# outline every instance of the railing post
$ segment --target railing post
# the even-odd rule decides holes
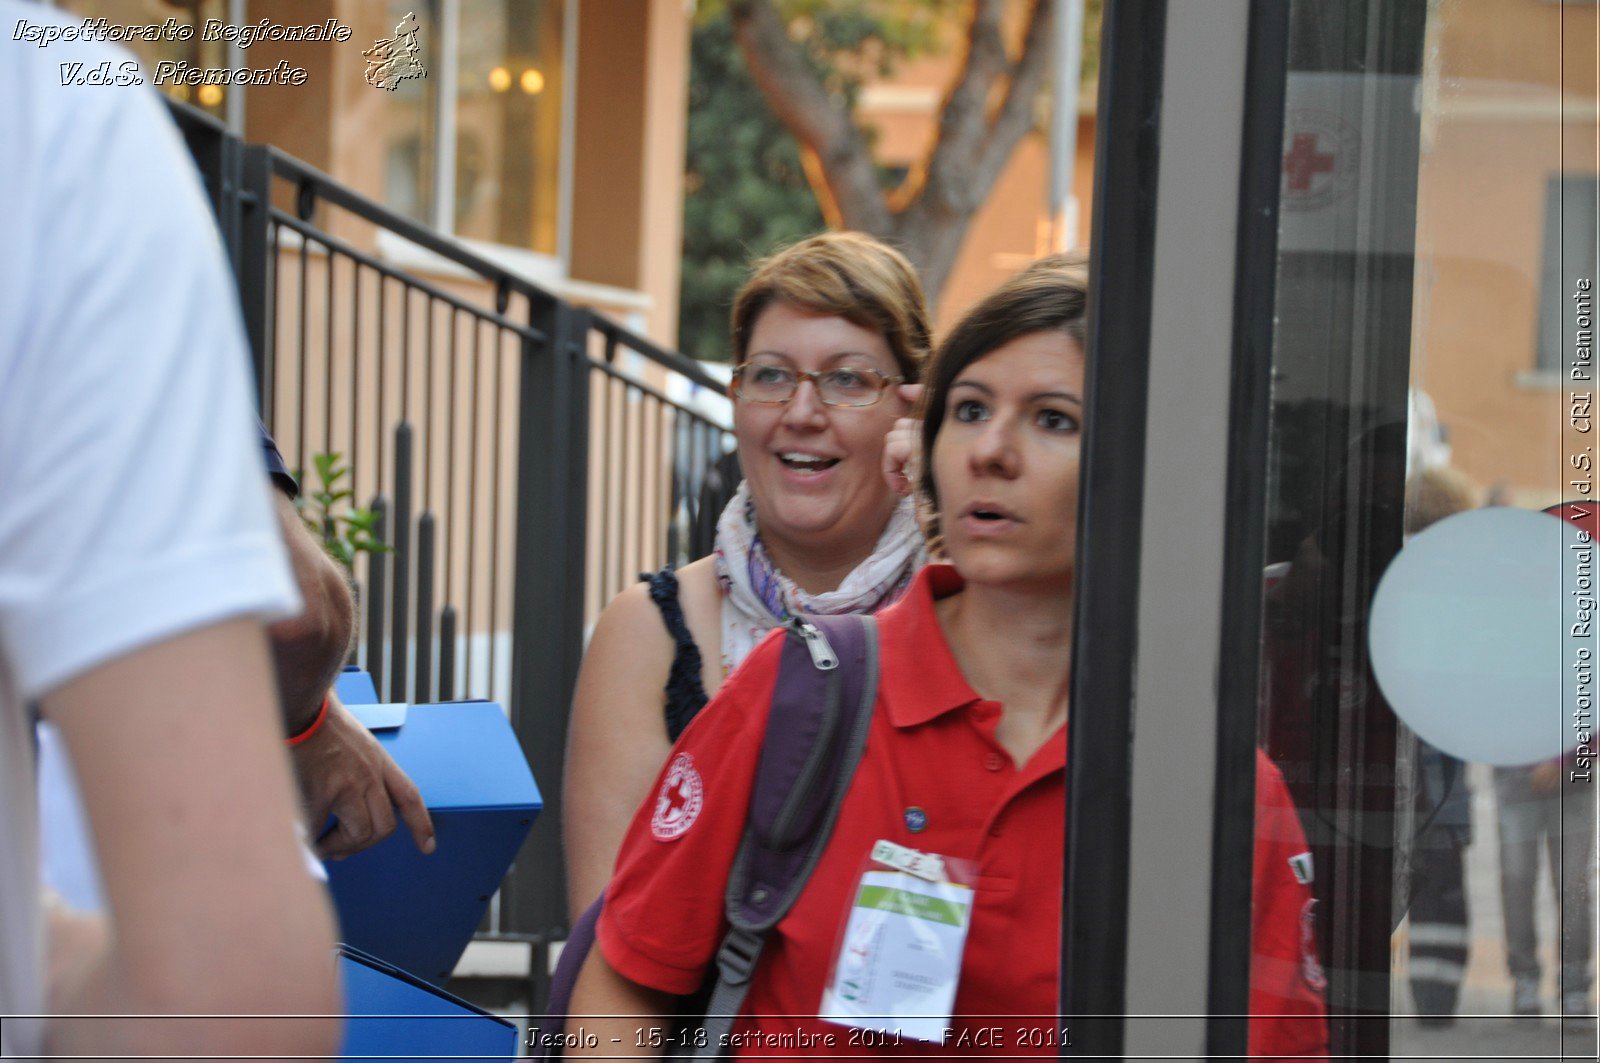
[[[271,258],[276,252],[270,237],[271,171],[269,149],[259,145],[241,145],[237,193],[237,245],[233,250],[244,321],[250,345],[259,398],[264,412],[270,411],[271,363],[269,356],[271,341],[271,312],[275,300],[270,286],[273,274]]]
[[[562,768],[569,708],[583,647],[589,417],[589,375],[585,355],[590,313],[554,299],[534,297],[529,324],[546,338],[545,344],[524,343],[520,385],[511,701],[513,723],[546,803],[504,892],[505,931],[550,939],[564,936],[567,925],[561,833]]]
[[[192,160],[199,173],[225,244],[232,255],[235,234],[226,200],[229,193],[230,180],[229,169],[236,165],[229,144],[237,139],[218,121],[199,109],[167,99],[167,111],[183,137]]]

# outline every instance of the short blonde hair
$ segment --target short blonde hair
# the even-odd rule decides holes
[[[857,232],[829,232],[805,239],[756,263],[752,275],[736,295],[732,313],[732,338],[736,366],[745,362],[753,329],[762,311],[777,301],[813,314],[837,316],[883,335],[901,373],[909,383],[919,380],[930,345],[930,331],[922,286],[914,268],[902,254],[881,241]]]

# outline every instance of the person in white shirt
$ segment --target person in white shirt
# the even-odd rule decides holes
[[[327,895],[309,874],[297,842],[295,794],[262,623],[294,613],[299,604],[276,530],[250,413],[245,347],[228,269],[199,185],[175,130],[149,88],[63,85],[63,63],[121,66],[128,54],[97,42],[17,40],[16,22],[64,21],[47,9],[0,0],[0,404],[0,1017],[0,1054],[324,1056],[337,1048],[335,1019],[154,1018],[161,1015],[327,1015],[339,1012]],[[31,709],[58,727],[81,784],[110,907],[103,924],[44,909],[39,887]]]

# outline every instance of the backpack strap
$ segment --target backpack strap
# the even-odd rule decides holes
[[[740,1009],[769,930],[791,909],[824,851],[866,742],[878,686],[878,651],[875,621],[864,615],[793,617],[784,645],[744,833],[728,879],[725,902],[729,929],[716,956],[716,982],[706,1011],[704,1046],[695,1053],[696,1060],[722,1056],[721,1044]]]
[[[552,976],[549,997],[545,1004],[543,1030],[560,1035],[571,1012],[571,1000],[579,975],[590,952],[596,951],[598,919],[603,910],[606,895],[603,891],[574,922],[565,941]],[[533,1039],[537,1049],[529,1054],[533,1059],[556,1060],[563,1057],[562,1039],[558,1037]]]

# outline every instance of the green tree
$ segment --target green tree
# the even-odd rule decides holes
[[[749,78],[726,16],[701,16],[694,27],[691,48],[679,344],[684,353],[701,360],[726,360],[730,354],[728,320],[732,298],[747,273],[748,261],[823,228],[823,217],[807,181],[796,144],[773,115]]]
[[[701,0],[692,46],[681,338],[682,349],[699,358],[727,358],[727,311],[751,259],[826,226],[863,230],[895,244],[917,265],[931,304],[936,302],[970,223],[1024,134],[1041,128],[1040,104],[1046,96],[1057,0],[1032,0],[1008,31],[1007,0]],[[960,49],[925,155],[912,167],[887,170],[874,159],[874,130],[855,116],[858,89],[867,78],[889,76],[900,60],[949,46]],[[1082,93],[1094,96],[1101,0],[1085,0]]]
[[[713,1],[700,5],[691,42],[684,243],[680,301],[680,348],[695,359],[725,360],[730,356],[728,319],[734,294],[747,275],[750,262],[828,226],[800,148],[753,81],[737,41],[727,3]],[[939,22],[960,6],[958,0],[922,0],[910,4],[868,0],[786,0],[783,13],[793,20],[800,38],[798,62],[846,108],[853,108],[864,78],[891,74],[896,63],[938,47]],[[878,187],[890,189],[905,175],[874,166]]]
[[[936,304],[972,218],[984,202],[1023,136],[1035,128],[1052,56],[1056,0],[1031,0],[1017,35],[1008,28],[1006,0],[978,0],[962,5],[969,13],[952,84],[946,90],[926,153],[893,187],[886,188],[873,156],[871,136],[855,116],[853,98],[817,69],[819,16],[790,0],[726,0],[736,39],[753,79],[772,111],[801,145],[807,172],[830,226],[867,232],[897,245],[918,269],[931,304]],[[841,6],[887,27],[927,10],[943,11],[947,4],[925,5],[893,0],[851,0]],[[847,74],[861,70],[848,62],[836,67]],[[873,49],[858,53],[870,59]]]

